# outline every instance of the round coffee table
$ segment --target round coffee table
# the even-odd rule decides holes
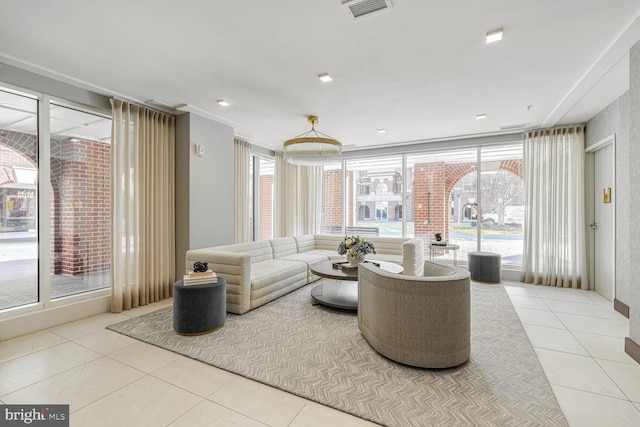
[[[311,291],[311,296],[315,302],[321,304],[336,308],[348,310],[357,310],[358,304],[358,268],[341,270],[334,267],[334,263],[340,262],[340,260],[325,260],[310,265],[310,269],[312,273],[323,278],[320,284],[315,286]],[[381,269],[394,273],[400,273],[404,270],[402,266],[391,262],[383,261],[373,260],[364,262],[378,264]]]

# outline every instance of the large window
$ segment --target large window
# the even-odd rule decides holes
[[[367,234],[383,236],[402,236],[402,185],[398,185],[398,181],[402,181],[402,156],[395,156],[345,161],[346,204],[345,215],[346,234]]]
[[[0,310],[36,303],[45,303],[62,297],[110,287],[110,227],[110,144],[111,122],[109,118],[88,113],[53,103],[47,104],[49,117],[43,119],[38,116],[38,99],[0,90]],[[48,132],[38,135],[39,122],[48,119]],[[50,247],[50,256],[39,259],[39,246]],[[49,158],[38,157],[39,152],[50,152]],[[38,185],[48,190],[38,192]],[[43,175],[42,171],[49,171],[49,176]],[[39,215],[39,206],[43,214]]]
[[[38,193],[37,189],[38,169],[37,100],[7,92],[0,91],[0,310],[39,302],[38,271]]]
[[[272,158],[268,158],[257,154],[252,154],[250,158],[249,222],[250,226],[250,235],[254,241],[261,240],[270,239],[274,237],[274,218],[273,214],[274,210],[275,162]]]
[[[480,180],[481,206],[480,216],[478,224],[481,231],[481,250],[502,254],[502,264],[520,266],[522,262],[523,248],[524,198],[523,163],[522,144],[493,147],[483,147],[481,151],[481,176]]]
[[[455,148],[413,154],[350,159],[344,162],[344,183],[342,165],[326,167],[324,173],[323,222],[322,233],[338,234],[355,230],[362,233],[390,236],[421,237],[427,242],[435,240],[435,233],[441,234],[443,239],[460,247],[456,254],[458,260],[465,262],[468,252],[482,250],[501,253],[504,265],[521,265],[523,245],[524,201],[523,197],[522,144]],[[435,250],[434,255],[438,260],[452,261],[455,253]]]
[[[51,103],[50,166],[51,200],[50,210],[51,248],[51,297],[56,298],[109,287],[110,280],[110,149],[111,119],[57,105]]]
[[[476,182],[478,150],[473,147],[462,149],[451,149],[444,151],[411,155],[407,156],[406,164],[411,180],[407,182],[408,189],[407,204],[413,208],[411,227],[407,227],[408,231],[407,236],[423,238],[427,242],[435,241],[435,234],[440,233],[443,239],[450,243],[459,245],[460,249],[456,255],[459,260],[465,259],[468,252],[477,250],[476,206],[478,198]],[[449,260],[453,258],[453,252],[435,250],[433,255],[440,259]]]

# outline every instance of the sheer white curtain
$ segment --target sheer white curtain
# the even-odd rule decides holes
[[[315,233],[320,220],[320,214],[322,199],[322,166],[301,166],[293,165],[285,161],[283,153],[277,152],[275,159],[275,174],[276,178],[274,212],[274,236],[279,237],[291,236]]]
[[[524,137],[524,165],[526,206],[524,237],[523,281],[542,285],[588,289],[586,262],[584,184],[584,128],[580,126],[536,131],[527,133]]]
[[[112,219],[111,243],[111,311],[116,312],[144,305],[170,297],[175,277],[175,130],[174,117],[112,98],[111,166],[112,170],[111,193]]]
[[[235,198],[235,243],[244,243],[251,241],[249,220],[250,220],[249,204],[250,190],[250,171],[249,169],[251,145],[246,141],[236,138],[234,141],[234,161],[235,167],[234,190]]]

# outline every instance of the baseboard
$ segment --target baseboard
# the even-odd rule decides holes
[[[28,313],[0,321],[0,341],[7,340],[33,333],[96,315],[110,312],[110,295],[105,295],[68,304]]]
[[[626,353],[633,359],[638,363],[640,364],[640,345],[634,342],[631,338],[627,337],[625,339],[625,353]]]
[[[629,318],[629,306],[619,300],[614,298],[614,310],[618,312],[627,318]]]

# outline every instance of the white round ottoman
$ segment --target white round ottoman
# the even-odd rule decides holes
[[[484,252],[468,252],[468,267],[471,280],[483,282],[499,283],[501,280],[501,257],[498,253]]]

